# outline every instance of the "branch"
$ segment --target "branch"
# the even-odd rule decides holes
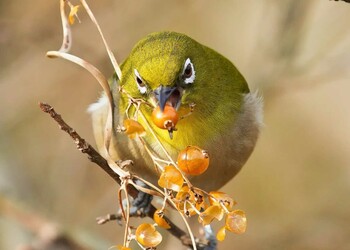
[[[82,153],[87,154],[89,159],[96,164],[120,185],[121,181],[119,177],[109,166],[106,160],[88,143],[71,127],[62,119],[61,115],[56,112],[53,107],[46,103],[39,102],[39,106],[42,111],[49,114],[58,124],[61,130],[69,134],[74,141],[78,148]],[[192,247],[191,241],[186,233],[180,228],[172,222],[169,218],[165,218],[169,223],[171,227],[168,231],[182,242],[183,245],[190,247]],[[138,196],[139,191],[131,185],[128,185],[128,194],[134,198]],[[152,219],[154,214],[157,209],[152,205],[146,215]],[[205,243],[197,241],[197,249],[203,249],[207,246]],[[122,163],[123,164],[130,164],[130,160]]]
[[[350,0],[340,0],[341,1],[343,1],[349,3],[350,3]],[[334,0],[335,1],[339,1],[339,0]]]
[[[42,111],[49,114],[59,125],[60,129],[69,134],[74,141],[77,146],[78,150],[85,154],[88,154],[88,158],[99,166],[111,177],[120,185],[121,181],[119,177],[109,166],[106,160],[89,144],[72,128],[62,119],[61,115],[56,112],[50,104],[40,102],[39,105]],[[137,191],[135,188],[135,191],[131,191],[130,194],[132,196],[137,195]]]

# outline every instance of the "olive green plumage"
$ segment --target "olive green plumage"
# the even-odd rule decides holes
[[[160,32],[151,34],[138,42],[133,49],[129,56],[121,66],[123,77],[119,83],[131,96],[149,101],[153,103],[158,101],[154,94],[161,88],[172,89],[173,99],[180,98],[177,106],[179,114],[183,115],[189,112],[189,104],[195,103],[194,112],[178,122],[172,140],[169,136],[168,131],[160,129],[152,125],[151,118],[152,108],[146,105],[141,105],[141,111],[149,121],[165,147],[176,161],[177,153],[188,145],[195,145],[208,150],[210,155],[210,165],[208,170],[204,175],[196,177],[192,180],[198,185],[205,188],[219,188],[235,175],[248,158],[254,147],[262,121],[261,100],[254,95],[250,93],[245,79],[230,61],[215,51],[199,43],[185,35],[173,32]],[[115,151],[115,157],[123,159],[129,158],[136,161],[132,171],[154,181],[157,177],[157,173],[141,145],[137,142],[129,140],[125,135],[115,133],[114,143],[111,151]],[[116,86],[119,82],[114,80],[112,84],[116,106],[115,124],[120,124],[125,117],[125,111],[128,101],[125,95],[118,93]],[[106,103],[102,97],[99,107],[92,108],[95,136],[101,137],[106,112]],[[152,136],[147,134],[145,139],[149,146],[162,157],[163,156]],[[190,76],[186,75],[185,67],[189,68]],[[101,148],[101,139],[97,139],[97,143]]]

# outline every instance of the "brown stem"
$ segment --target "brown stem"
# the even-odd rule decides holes
[[[69,134],[74,141],[78,148],[82,153],[87,154],[89,159],[96,164],[120,185],[121,181],[119,177],[109,166],[106,160],[88,143],[71,127],[62,119],[61,115],[56,112],[52,106],[46,103],[39,102],[39,105],[42,111],[49,114],[58,124],[61,130]],[[168,231],[182,242],[182,244],[187,246],[192,247],[191,241],[186,233],[169,219],[170,218],[165,218],[169,223],[171,227]],[[136,198],[139,192],[134,186],[128,185],[128,194],[134,198]],[[156,208],[152,204],[147,216],[153,218]],[[204,249],[205,244],[201,243],[197,243],[197,249]]]
[[[350,3],[350,0],[340,0],[341,1],[343,1],[349,3]],[[335,1],[339,1],[339,0],[334,0]]]

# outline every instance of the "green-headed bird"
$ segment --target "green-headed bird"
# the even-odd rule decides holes
[[[119,86],[135,99],[140,99],[159,107],[162,111],[166,105],[172,106],[177,112],[185,117],[176,124],[176,131],[170,133],[155,126],[151,119],[152,110],[155,108],[150,105],[141,104],[139,109],[152,127],[163,145],[175,162],[179,152],[189,145],[194,145],[206,150],[210,156],[210,164],[206,172],[201,175],[190,178],[191,183],[198,187],[208,191],[219,189],[237,174],[250,156],[255,146],[262,123],[262,99],[255,93],[251,93],[245,79],[233,64],[227,59],[214,50],[203,45],[183,34],[172,32],[157,32],[149,35],[138,42],[121,66],[122,76],[121,82],[114,76],[110,84],[113,94],[115,107],[114,118],[114,129],[126,119],[126,112],[129,102],[128,97],[119,91]],[[114,130],[110,150],[111,157],[117,161],[129,159],[135,163],[130,167],[130,171],[155,184],[160,174],[156,169],[140,140],[133,140],[123,133],[119,133]],[[103,95],[98,102],[90,106],[89,110],[92,114],[95,138],[99,149],[103,147],[104,129],[107,115],[108,105],[107,97]],[[164,154],[153,135],[147,133],[143,138],[148,148],[152,150],[157,157],[164,158]],[[127,113],[135,112],[135,108],[131,108]],[[145,124],[139,116],[139,123]]]

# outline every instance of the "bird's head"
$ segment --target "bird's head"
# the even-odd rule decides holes
[[[120,84],[132,97],[143,99],[149,102],[163,110],[166,105],[170,105],[178,111],[184,113],[190,104],[195,103],[195,114],[198,108],[197,116],[197,120],[190,116],[196,122],[209,122],[210,117],[215,111],[224,112],[219,108],[225,105],[237,107],[230,110],[235,110],[239,107],[242,96],[241,94],[249,91],[246,82],[233,65],[228,60],[209,48],[202,45],[189,37],[185,35],[173,32],[160,32],[149,35],[137,43],[129,56],[122,65],[123,78]],[[198,123],[197,126],[203,126]]]
[[[196,72],[196,65],[200,63],[200,54],[204,52],[200,45],[190,38],[184,35],[172,32],[162,32],[149,35],[138,43],[132,51],[130,55],[124,63],[122,68],[124,77],[121,84],[133,97],[145,99],[158,106],[163,110],[166,104],[173,106],[175,109],[179,109],[183,101],[186,102],[184,97],[189,96],[196,91],[196,82],[200,82],[201,75]]]

